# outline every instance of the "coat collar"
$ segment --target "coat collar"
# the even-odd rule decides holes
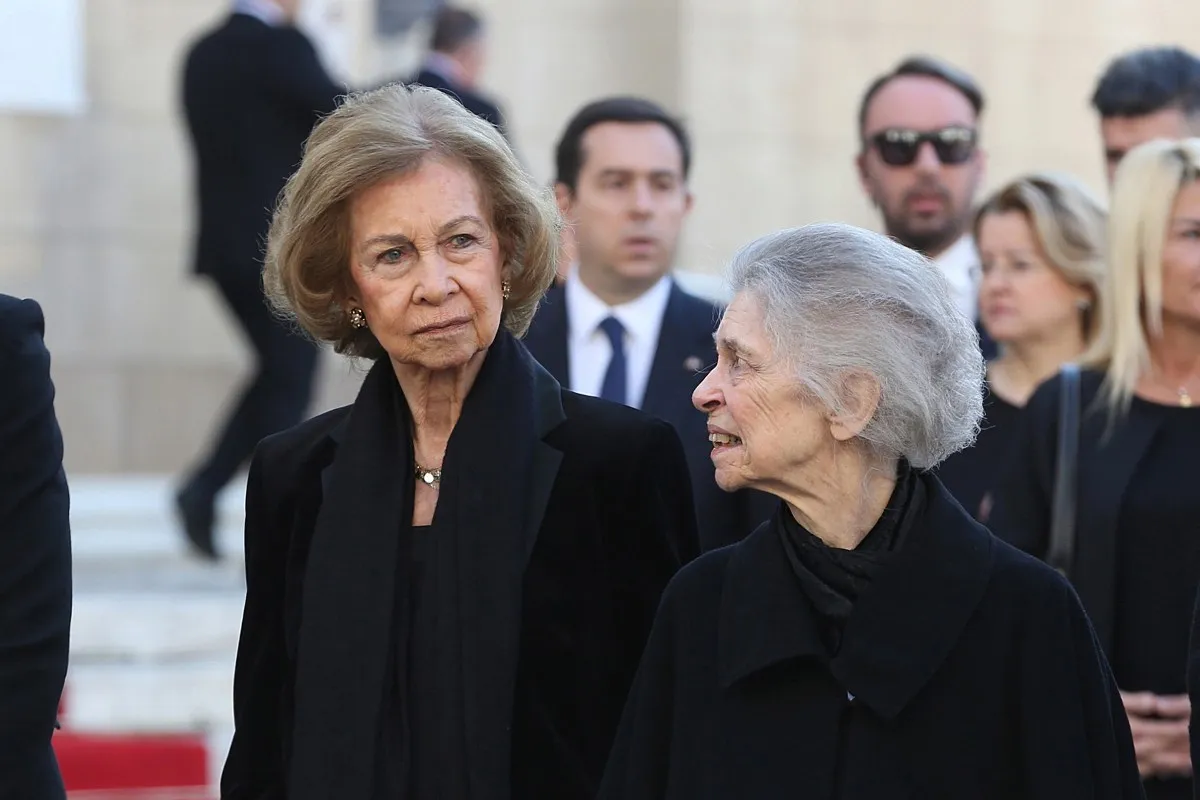
[[[894,718],[931,679],[953,648],[987,588],[994,556],[995,540],[965,514],[933,476],[923,475],[927,491],[926,511],[914,525],[901,552],[859,600],[847,624],[839,654],[829,662],[819,631],[817,617],[788,566],[781,542],[771,526],[765,523],[733,550],[727,569],[719,622],[719,677],[724,688],[769,667],[791,659],[817,659],[826,662],[831,673],[854,697],[885,718]]]
[[[328,433],[332,454],[321,473],[322,499],[315,523],[304,581],[297,662],[290,787],[297,800],[372,796],[373,763],[378,747],[379,716],[392,636],[397,558],[408,557],[396,545],[412,501],[390,502],[398,475],[389,465],[411,470],[411,457],[396,459],[387,448],[408,443],[403,431],[387,430],[389,417],[378,413],[382,401],[371,399],[391,379],[386,364],[377,364],[348,415]],[[452,439],[446,455],[459,472],[443,487],[459,499],[437,513],[452,522],[445,530],[471,551],[460,563],[460,579],[473,588],[461,598],[463,616],[480,624],[463,626],[462,645],[465,728],[472,797],[507,799],[512,690],[519,652],[523,575],[533,551],[563,455],[544,438],[566,419],[559,384],[510,336],[501,354],[491,353],[485,368],[503,369],[491,376],[491,386],[509,394],[513,425],[498,436],[503,452],[476,457],[468,444],[496,423],[486,415],[494,406],[467,403],[455,435],[464,430],[465,440]]]

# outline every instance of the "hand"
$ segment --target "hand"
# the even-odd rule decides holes
[[[1140,774],[1144,777],[1159,776],[1188,776],[1192,774],[1188,729],[1190,717],[1190,702],[1186,695],[1161,696],[1150,693],[1132,693],[1122,692],[1121,695],[1130,724]]]

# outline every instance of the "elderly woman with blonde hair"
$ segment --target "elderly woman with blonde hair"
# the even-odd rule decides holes
[[[435,90],[395,86],[352,97],[317,126],[274,215],[265,278],[270,295],[316,338],[373,363],[354,402],[261,442],[250,468],[246,506],[247,594],[234,683],[235,733],[221,783],[224,800],[591,798],[595,792],[621,709],[665,582],[699,550],[687,468],[674,429],[636,411],[564,391],[518,342],[559,263],[560,220],[550,194],[529,179],[496,129]]]
[[[832,223],[782,231],[753,242],[735,257],[730,273],[735,294],[717,330],[718,364],[694,393],[694,403],[707,415],[717,482],[726,490],[755,486],[781,498],[776,516],[737,545],[705,554],[679,572],[664,595],[601,788],[602,800],[764,800],[784,797],[865,799],[920,798],[1131,800],[1142,797],[1129,732],[1117,691],[1086,616],[1067,582],[1051,568],[992,537],[956,503],[929,469],[972,439],[981,416],[983,365],[975,330],[955,306],[946,278],[926,258],[882,236]]]
[[[1185,679],[1191,614],[1200,568],[1200,478],[1196,457],[1200,450],[1200,139],[1149,142],[1130,151],[1117,167],[1109,212],[1108,271],[1099,337],[1081,359],[1082,371],[1047,381],[1032,397],[1016,432],[1014,456],[998,486],[991,525],[996,534],[1061,568],[1070,577],[1096,629],[1122,692],[1149,800],[1181,800],[1193,796],[1188,737],[1190,712]]]

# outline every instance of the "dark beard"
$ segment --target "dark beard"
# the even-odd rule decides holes
[[[906,220],[889,218],[885,215],[885,227],[887,234],[902,244],[928,257],[939,254],[947,249],[962,236],[965,226],[960,220],[948,220],[946,224],[937,229],[915,231],[910,229]]]

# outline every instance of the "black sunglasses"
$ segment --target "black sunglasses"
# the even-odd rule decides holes
[[[872,136],[869,140],[885,163],[891,166],[909,166],[914,162],[923,143],[928,142],[933,146],[940,162],[946,165],[964,164],[974,154],[977,137],[976,131],[966,127],[954,126],[934,131],[923,132],[905,129],[887,129]]]

